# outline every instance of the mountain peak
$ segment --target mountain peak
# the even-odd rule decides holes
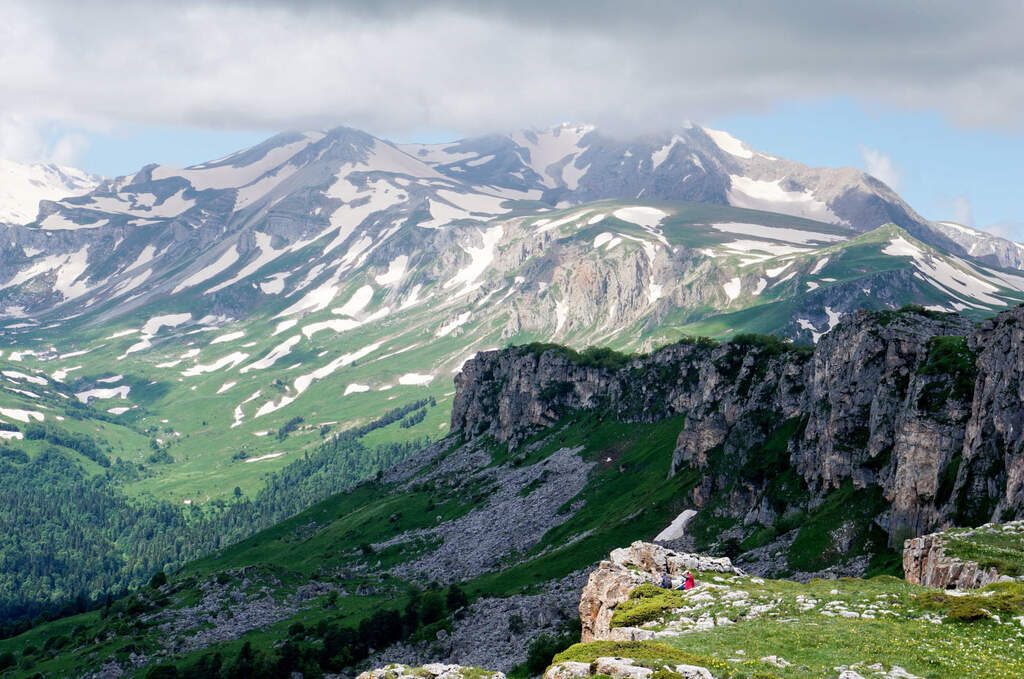
[[[62,198],[86,194],[93,190],[103,181],[102,177],[90,174],[78,169],[50,163],[26,164],[0,158],[0,222],[19,224],[30,222],[37,217],[40,200],[57,200]]]

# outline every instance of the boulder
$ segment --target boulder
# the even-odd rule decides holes
[[[590,663],[568,661],[551,665],[545,672],[544,679],[585,679],[590,676]]]
[[[579,609],[582,626],[581,641],[611,640],[622,641],[645,640],[654,637],[648,631],[629,628],[611,629],[611,620],[616,606],[627,599],[633,589],[643,583],[658,584],[664,572],[672,576],[680,576],[688,570],[694,571],[742,574],[740,570],[734,567],[728,558],[714,558],[703,555],[679,553],[656,544],[637,541],[628,547],[613,550],[608,560],[602,561],[590,575],[581,597]]]
[[[919,585],[943,589],[970,589],[977,588],[999,581],[1002,576],[993,568],[983,569],[978,563],[947,556],[944,552],[944,541],[938,533],[905,540],[903,551],[903,567],[906,581]]]
[[[594,673],[597,674],[610,676],[616,679],[649,679],[654,674],[652,669],[636,665],[634,660],[629,658],[611,657],[599,657],[593,662]]]

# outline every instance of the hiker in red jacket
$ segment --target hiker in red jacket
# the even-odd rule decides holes
[[[688,590],[694,588],[695,584],[695,578],[691,572],[687,571],[684,575],[684,581],[681,589]]]

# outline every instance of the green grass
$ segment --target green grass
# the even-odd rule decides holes
[[[865,580],[846,578],[836,581],[814,580],[807,584],[702,573],[697,579],[706,586],[686,593],[642,586],[634,598],[617,607],[615,619],[622,624],[646,623],[654,629],[669,629],[671,621],[703,616],[731,618],[732,623],[665,637],[656,642],[632,642],[624,645],[602,642],[574,646],[560,658],[586,662],[605,654],[647,659],[649,666],[679,661],[664,646],[711,659],[701,664],[726,677],[754,677],[761,673],[786,679],[809,679],[834,675],[836,666],[879,663],[888,668],[898,665],[919,676],[934,679],[958,679],[965,676],[999,679],[1022,676],[1024,657],[1018,650],[1024,634],[1010,617],[1024,612],[1024,585],[995,585],[967,597],[955,597],[938,591],[917,587],[888,576]],[[759,659],[773,654],[794,664],[782,669]],[[709,595],[711,600],[689,602],[692,597]],[[1004,624],[997,623],[989,614],[1001,615]],[[837,611],[850,611],[858,615],[847,617]]]
[[[994,568],[1001,574],[1012,576],[1024,575],[1024,531],[1002,531],[998,525],[988,529],[984,527],[973,529],[955,529],[947,532],[944,552],[949,556],[977,562],[983,568]]]
[[[637,665],[653,668],[660,668],[666,665],[689,664],[707,667],[717,674],[731,672],[729,665],[723,661],[704,655],[697,655],[668,644],[656,642],[626,642],[598,641],[589,643],[574,645],[554,657],[553,664],[564,662],[581,662],[590,663],[601,657],[618,657],[635,659]]]

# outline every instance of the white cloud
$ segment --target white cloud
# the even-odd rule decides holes
[[[971,202],[964,196],[958,196],[952,200],[953,214],[953,220],[958,223],[968,226],[973,226],[974,222]]]
[[[899,192],[901,189],[901,177],[891,157],[877,150],[861,146],[861,152],[865,170],[870,174],[886,184],[895,191]]]
[[[980,227],[981,230],[988,232],[1000,237],[1020,243],[1024,243],[1024,222],[1005,221]]]
[[[1009,1],[982,3],[932,2],[924,13],[912,4],[867,0],[857,3],[708,3],[637,0],[626,11],[620,3],[579,0],[488,3],[448,0],[420,4],[398,0],[327,2],[310,1],[81,3],[40,0],[0,0],[0,117],[16,115],[43,124],[50,121],[85,130],[123,123],[241,129],[323,128],[343,124],[406,138],[422,130],[456,130],[465,134],[548,124],[563,119],[587,120],[608,127],[656,129],[688,119],[705,120],[807,98],[845,96],[899,107],[938,110],[959,124],[1020,129],[1024,104],[1024,52],[1020,49],[1019,26],[1024,24],[1024,4]]]
[[[76,166],[89,145],[88,137],[81,133],[65,133],[53,139],[48,138],[45,132],[47,125],[40,120],[17,114],[0,114],[0,158],[26,162],[49,162],[67,166]]]

